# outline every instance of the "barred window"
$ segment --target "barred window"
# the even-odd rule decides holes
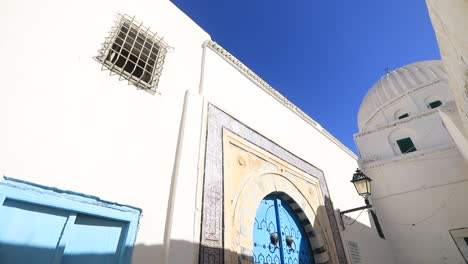
[[[108,69],[112,73],[116,74],[139,88],[155,92],[158,84],[168,46],[167,44],[147,27],[143,27],[143,23],[139,23],[126,15],[119,15],[119,19],[106,40],[96,59],[103,64],[103,69]]]

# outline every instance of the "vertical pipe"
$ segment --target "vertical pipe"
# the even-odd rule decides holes
[[[180,161],[181,157],[181,153],[183,149],[183,143],[185,128],[187,112],[187,108],[189,96],[189,91],[187,90],[185,94],[182,113],[181,118],[179,132],[175,158],[171,182],[169,198],[167,208],[165,228],[164,239],[164,263],[169,263],[169,254],[171,234],[172,225],[173,221],[174,207],[176,191],[179,173]]]

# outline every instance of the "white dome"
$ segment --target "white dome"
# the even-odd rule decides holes
[[[409,64],[388,73],[378,80],[365,96],[361,104],[358,114],[358,126],[361,133],[363,128],[380,109],[384,105],[396,99],[401,95],[409,91],[434,82],[438,80],[448,79],[441,60],[432,60],[430,61],[423,61]]]

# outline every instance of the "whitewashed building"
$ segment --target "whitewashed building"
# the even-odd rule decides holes
[[[372,200],[377,209],[384,229],[398,263],[464,263],[464,259],[460,251],[467,253],[468,245],[464,238],[467,237],[468,212],[462,209],[468,199],[468,164],[461,153],[462,147],[456,143],[457,133],[452,123],[460,123],[460,116],[448,86],[447,74],[441,61],[424,61],[407,65],[386,74],[370,89],[364,98],[359,111],[358,118],[360,132],[354,136],[360,153],[360,167],[372,180]]]
[[[467,192],[468,168],[468,68],[467,64],[468,48],[466,35],[468,27],[468,2],[460,0],[427,0],[426,2],[439,45],[442,61],[425,61],[413,63],[387,73],[372,87],[364,98],[358,114],[359,133],[354,136],[360,153],[360,167],[373,181],[373,202],[397,263],[466,263],[468,259],[468,213],[464,209],[468,196]]]
[[[403,263],[423,254],[424,248],[414,244],[411,249],[400,248],[411,243],[403,241],[405,230],[391,225],[390,221],[415,224],[414,229],[424,232],[431,228],[415,221],[426,215],[425,208],[410,211],[404,219],[395,219],[393,213],[399,209],[384,196],[397,192],[397,187],[386,190],[372,166],[382,160],[395,159],[405,163],[407,156],[425,152],[454,158],[448,167],[450,174],[435,184],[462,179],[458,172],[465,168],[460,155],[465,138],[452,107],[462,98],[450,95],[444,87],[446,78],[442,70],[433,76],[442,86],[431,86],[436,96],[417,103],[412,102],[411,86],[395,86],[402,90],[390,98],[402,106],[391,113],[387,111],[371,116],[381,108],[364,104],[359,133],[356,140],[362,155],[360,159],[322,127],[214,41],[209,35],[169,1],[161,0],[63,2],[55,0],[35,1],[19,0],[2,3],[0,18],[4,32],[0,47],[3,52],[0,67],[3,83],[0,89],[0,171],[5,177],[0,184],[0,263],[287,263],[296,261],[322,263]],[[416,139],[417,128],[409,127],[404,131],[419,151],[401,156],[388,136],[382,149],[374,149],[359,140],[381,141],[373,133],[390,133],[386,126],[423,122],[425,130],[430,120],[435,120],[434,134],[442,136],[426,141]],[[353,222],[360,212],[347,214],[341,222],[340,211],[364,205],[349,180],[358,165],[374,180],[375,198],[372,203],[381,222],[386,239],[379,237],[373,221],[366,212]],[[463,226],[462,219],[451,206],[462,206],[463,191],[448,188],[459,202],[441,208],[460,218],[459,222],[436,218],[447,227],[442,242],[453,244],[442,247],[448,251],[446,262],[462,260],[461,253],[455,258],[456,243],[448,239],[449,231]],[[435,110],[425,110],[426,100],[439,99],[443,105]],[[425,185],[414,180],[403,188],[415,188]],[[397,113],[410,115],[404,120],[394,120]],[[435,201],[441,204],[447,196],[440,194]],[[457,128],[444,130],[442,123]],[[440,67],[440,62],[422,62]]]

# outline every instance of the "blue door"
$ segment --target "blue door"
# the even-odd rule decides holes
[[[118,263],[119,254],[118,250],[123,238],[122,234],[125,233],[126,223],[88,215],[78,214],[75,219],[74,224],[67,229],[63,236],[65,246],[61,264],[80,264],[84,263],[91,264],[107,264]]]
[[[52,264],[104,264],[118,263],[119,243],[121,243],[126,226],[125,222],[110,220],[89,215],[77,214],[72,212],[29,203],[6,199],[0,209],[0,263],[5,264]]]
[[[306,234],[298,218],[288,204],[274,195],[269,195],[262,200],[257,210],[254,225],[253,237],[254,247],[253,251],[254,259],[254,263],[265,264],[307,264],[314,263],[311,247]]]
[[[0,208],[0,263],[11,264],[15,263],[22,264],[32,263],[43,264],[49,264],[53,262],[55,256],[57,243],[60,238],[68,217],[68,212],[61,210],[46,207],[7,199]]]
[[[109,203],[90,196],[83,196],[75,193],[39,186],[8,178],[5,182],[0,182],[0,264],[125,264],[131,262],[131,253],[136,234],[138,221],[141,211],[135,208]]]

